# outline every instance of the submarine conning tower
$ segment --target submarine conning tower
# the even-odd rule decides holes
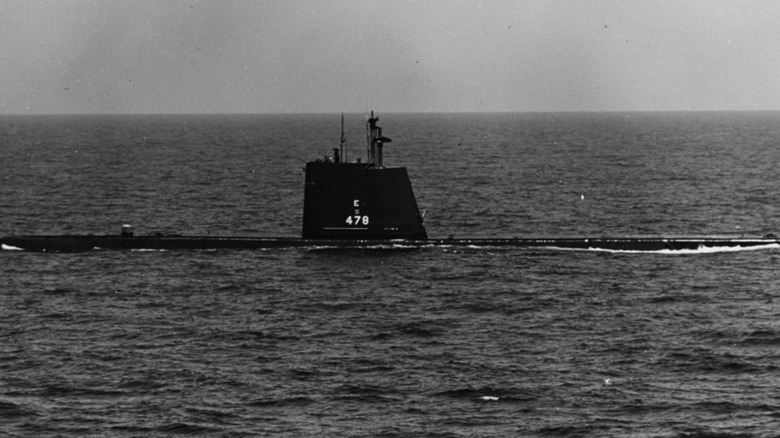
[[[372,112],[366,123],[367,135],[367,161],[346,162],[344,148],[345,143],[342,117],[341,149],[334,149],[334,157],[308,162],[306,166],[302,238],[307,239],[367,240],[374,239],[402,239],[425,240],[427,236],[406,169],[402,167],[383,167],[383,145],[392,141],[382,135],[382,128],[377,125],[378,119]]]

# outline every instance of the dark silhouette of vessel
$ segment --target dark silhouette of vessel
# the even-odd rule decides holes
[[[367,160],[351,162],[344,161],[343,115],[341,147],[333,150],[333,157],[306,163],[302,238],[227,237],[164,235],[157,233],[143,236],[135,234],[129,225],[124,225],[118,235],[33,235],[5,237],[1,239],[3,248],[31,251],[78,252],[96,249],[153,250],[204,249],[253,249],[299,247],[332,247],[336,248],[388,246],[393,247],[453,246],[555,248],[629,251],[698,250],[702,248],[742,248],[780,245],[780,239],[773,235],[752,238],[720,236],[682,237],[510,238],[482,238],[476,239],[428,238],[406,169],[401,167],[385,167],[383,161],[383,146],[391,140],[383,135],[373,111],[367,121]]]

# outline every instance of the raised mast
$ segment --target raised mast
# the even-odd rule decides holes
[[[374,158],[372,134],[373,127],[378,119],[374,119],[374,115],[372,110],[371,114],[366,123],[366,130],[367,164],[374,164]]]
[[[340,152],[341,160],[344,162],[348,162],[347,157],[345,153],[346,141],[344,129],[344,115],[342,112],[341,117],[341,127],[340,148]]]
[[[383,144],[391,142],[391,139],[382,136],[382,128],[377,125],[379,118],[374,116],[373,111],[367,121],[368,162],[378,167],[383,167]]]

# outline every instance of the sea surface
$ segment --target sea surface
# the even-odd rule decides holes
[[[639,253],[537,249],[433,246],[424,248],[296,249],[193,251],[95,251],[71,254],[0,251],[0,437],[278,436],[286,437],[769,437],[780,433],[780,249]],[[430,237],[466,237],[744,235],[780,234],[780,112],[713,113],[379,114],[385,135],[394,140],[385,147],[385,165],[407,166]],[[299,236],[301,227],[304,163],[328,155],[339,145],[341,115],[1,116],[0,124],[0,234],[119,233],[122,224],[132,224],[137,234],[160,232],[192,235]],[[365,158],[364,114],[346,115],[348,159]]]

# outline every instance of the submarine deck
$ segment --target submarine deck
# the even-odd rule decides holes
[[[695,250],[703,248],[741,248],[771,246],[780,246],[780,238],[770,235],[763,237],[710,236],[682,237],[639,237],[547,238],[482,238],[372,239],[361,240],[245,237],[185,236],[159,236],[63,235],[53,236],[31,235],[0,238],[3,249],[45,252],[81,252],[94,250],[191,250],[230,249],[254,249],[320,247],[346,248],[451,246],[474,247],[552,248],[567,249],[633,251]]]

